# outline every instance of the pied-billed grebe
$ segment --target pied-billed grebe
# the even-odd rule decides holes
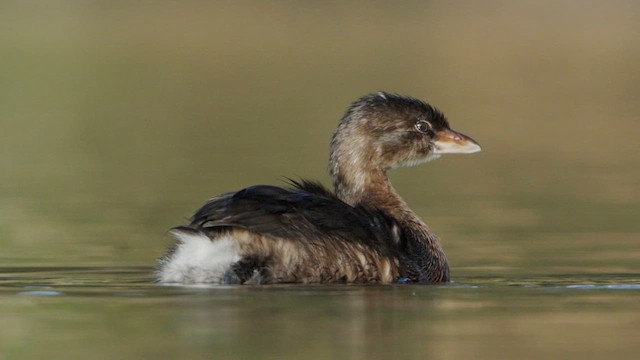
[[[177,241],[168,254],[159,260],[156,279],[163,283],[217,283],[240,284],[293,283],[390,283],[395,282],[442,283],[450,280],[448,262],[436,236],[403,201],[391,185],[386,173],[388,169],[419,164],[449,153],[472,153],[480,151],[480,145],[469,137],[451,130],[444,114],[424,102],[413,98],[382,92],[361,97],[350,106],[333,135],[329,165],[336,194],[313,182],[293,182],[290,188],[262,185],[254,186],[213,198],[197,211],[189,225],[176,227],[170,231]]]

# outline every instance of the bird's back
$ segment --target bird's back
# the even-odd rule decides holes
[[[398,231],[394,221],[377,210],[348,205],[317,183],[303,181],[294,183],[288,188],[264,185],[252,186],[234,193],[228,193],[212,199],[196,212],[189,226],[174,228],[173,233],[179,241],[172,251],[160,261],[159,272],[160,279],[167,282],[278,283],[287,282],[319,283],[354,282],[368,283],[394,281],[399,276]],[[203,260],[198,266],[189,266],[189,257]],[[206,264],[207,258],[218,264]],[[210,271],[202,271],[203,266],[208,267]]]

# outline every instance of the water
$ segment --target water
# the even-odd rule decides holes
[[[148,268],[134,267],[59,267],[55,268],[1,268],[0,291],[4,313],[1,345],[6,358],[135,358],[156,356],[164,358],[190,357],[207,358],[342,358],[516,358],[632,358],[628,352],[638,350],[636,332],[640,325],[638,297],[640,287],[637,277],[619,274],[591,275],[566,274],[543,277],[462,277],[450,285],[430,287],[411,285],[367,286],[186,286],[158,286],[151,282]]]
[[[0,2],[0,355],[0,359],[172,358],[261,359],[425,359],[550,359],[635,359],[640,351],[640,159],[637,146],[640,80],[639,5],[629,2],[486,3],[467,2],[358,5],[287,3],[83,3],[60,1],[48,6],[23,2]],[[283,177],[302,176],[330,184],[326,169],[329,137],[350,100],[381,88],[431,100],[447,114],[454,128],[477,139],[484,148],[480,154],[447,157],[419,167],[394,171],[390,177],[401,195],[441,238],[451,264],[453,283],[443,286],[164,286],[153,283],[153,265],[170,243],[166,229],[183,223],[208,197],[257,183],[279,184]]]

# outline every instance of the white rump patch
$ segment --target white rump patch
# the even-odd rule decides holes
[[[167,257],[162,260],[157,273],[158,281],[164,283],[222,283],[225,273],[233,263],[240,259],[238,244],[228,235],[222,236],[212,239],[203,234],[195,234],[173,230],[171,234],[177,239],[176,249]]]

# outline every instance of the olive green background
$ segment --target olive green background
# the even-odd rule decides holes
[[[226,358],[488,358],[630,358],[638,352],[640,247],[640,65],[640,5],[634,1],[232,2],[180,1],[0,1],[0,287],[0,358]],[[405,94],[429,101],[447,115],[453,128],[475,138],[484,148],[480,154],[444,157],[432,163],[392,172],[393,183],[409,204],[441,237],[456,281],[451,287],[210,288],[202,289],[163,287],[152,284],[152,265],[170,243],[165,230],[182,223],[210,196],[259,183],[282,184],[284,176],[317,179],[330,186],[327,165],[329,137],[350,101],[378,89]]]

